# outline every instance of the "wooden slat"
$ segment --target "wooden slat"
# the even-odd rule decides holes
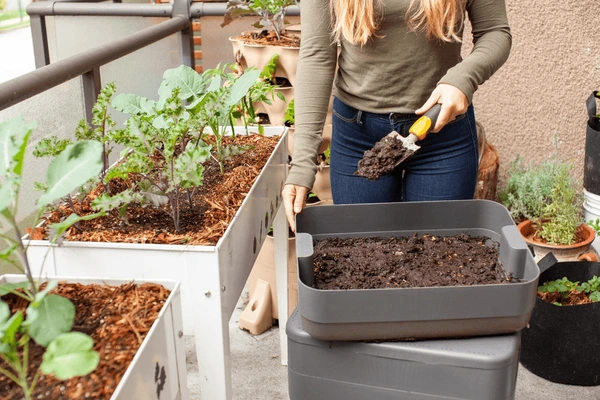
[[[194,45],[201,45],[202,43],[202,37],[198,36],[197,36],[193,38],[193,41]]]
[[[201,29],[201,24],[198,20],[198,22],[194,22],[192,23],[192,27],[193,31],[200,31]]]
[[[202,59],[202,52],[201,50],[198,50],[194,51],[194,59],[199,60],[197,59]]]
[[[195,71],[199,73],[202,73],[203,71],[203,66],[201,65],[196,65],[195,67]]]

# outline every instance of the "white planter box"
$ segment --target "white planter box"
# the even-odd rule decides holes
[[[154,379],[155,369],[157,364],[165,369],[166,378],[163,389],[160,393],[160,400],[188,400],[187,376],[185,358],[185,344],[182,331],[180,282],[171,281],[144,280],[139,279],[136,283],[150,282],[160,284],[172,291],[139,349],[112,396],[110,400],[158,400],[157,391],[157,385]],[[109,285],[114,286],[132,282],[130,280],[122,280],[95,278],[55,277],[54,279],[71,283]],[[26,280],[25,275],[2,275],[0,279],[0,284],[20,282]]]
[[[34,275],[46,277],[59,276],[103,276],[117,279],[176,280],[181,282],[183,321],[183,330],[186,335],[194,334],[202,386],[203,399],[228,399],[231,395],[229,335],[228,323],[276,212],[281,204],[281,193],[287,173],[287,133],[282,138],[221,239],[216,246],[190,246],[182,245],[70,242],[65,241],[61,246],[52,246],[42,272],[39,267],[49,247],[49,241],[31,240],[27,251]],[[265,136],[274,136],[285,132],[285,127],[265,127]],[[243,127],[235,127],[238,133],[246,132]]]

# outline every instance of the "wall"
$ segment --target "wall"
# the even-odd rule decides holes
[[[501,183],[505,180],[506,169],[518,153],[537,162],[553,156],[553,137],[558,138],[558,155],[573,163],[573,173],[582,183],[587,113],[584,102],[593,90],[600,90],[600,6],[599,0],[529,0],[506,0],[509,19],[513,37],[513,46],[509,60],[490,80],[480,87],[474,98],[477,119],[484,125],[487,136],[497,148],[500,156]]]

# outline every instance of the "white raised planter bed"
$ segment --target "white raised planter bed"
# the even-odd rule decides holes
[[[185,357],[185,344],[182,332],[181,300],[180,283],[172,280],[136,279],[136,283],[152,282],[161,285],[172,292],[163,307],[110,399],[115,400],[158,400],[155,378],[155,370],[157,363],[160,368],[164,367],[166,377],[163,389],[160,393],[160,400],[188,400],[187,375]],[[133,280],[120,280],[116,279],[63,277],[58,276],[53,279],[70,283],[107,285],[114,286],[129,283]],[[27,279],[24,275],[16,275],[9,274],[0,276],[0,284],[21,282]]]
[[[259,251],[277,212],[281,205],[281,193],[287,173],[287,132],[285,127],[265,127],[265,136],[276,136],[284,133],[264,168],[222,237],[215,246],[78,242],[64,242],[59,246],[52,246],[43,271],[33,270],[33,274],[45,277],[62,276],[103,276],[117,279],[176,280],[181,282],[181,289],[184,335],[195,335],[195,341],[203,400],[223,400],[231,398],[230,349],[228,323]],[[39,265],[50,245],[48,241],[28,240],[24,240],[29,244],[28,255],[31,265]],[[246,133],[244,127],[236,127],[236,134]],[[257,128],[249,128],[249,132],[256,132]],[[283,230],[287,239],[287,229]]]

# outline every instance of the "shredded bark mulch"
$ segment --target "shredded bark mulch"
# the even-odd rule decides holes
[[[588,294],[582,291],[573,290],[569,292],[564,297],[562,293],[554,292],[551,293],[547,292],[538,292],[537,295],[540,299],[550,303],[559,303],[563,306],[570,306],[586,304],[594,302],[589,299]]]
[[[234,39],[242,40],[245,43],[251,44],[272,46],[293,47],[300,47],[300,38],[296,36],[283,32],[280,36],[282,40],[278,40],[276,35],[274,31],[268,31],[264,30],[260,32],[248,32],[238,36],[234,37]]]
[[[160,285],[147,283],[139,285],[132,283],[116,286],[71,284],[62,282],[50,293],[55,293],[71,300],[75,304],[76,312],[73,330],[90,335],[94,341],[94,349],[100,353],[100,362],[96,369],[86,377],[77,377],[61,381],[50,375],[41,375],[31,398],[60,400],[65,399],[109,399],[112,395],[170,294],[169,290]],[[21,388],[4,376],[0,374],[0,400],[18,400],[23,399]],[[29,354],[31,379],[41,363],[44,348],[31,341]],[[10,294],[2,297],[3,301],[7,302],[12,312],[19,310],[24,312],[29,303],[14,295]],[[0,367],[9,368],[1,362]]]
[[[463,234],[458,236],[449,236],[443,237],[430,235],[406,237],[375,238],[329,238],[316,241],[314,249],[314,270],[317,289],[327,290],[346,289],[370,289],[496,284],[517,282],[518,280],[505,273],[499,260],[498,246],[488,245],[491,240],[486,237],[471,237]]]
[[[267,137],[259,135],[236,135],[235,144],[251,146],[249,150],[232,158],[224,163],[224,172],[221,173],[217,161],[205,163],[204,184],[192,192],[192,208],[190,205],[187,193],[181,193],[180,230],[175,232],[169,204],[158,207],[131,204],[127,209],[127,224],[115,210],[108,215],[88,221],[82,221],[67,231],[65,240],[74,241],[204,245],[215,245],[222,236],[256,180],[281,137]],[[94,213],[91,207],[92,200],[103,192],[104,186],[100,185],[82,200],[73,199],[75,210],[79,216]],[[72,209],[64,204],[45,218],[47,223],[59,222],[72,213]],[[111,182],[110,190],[113,195],[131,186],[136,180],[135,175],[131,181]],[[45,228],[28,229],[34,239],[47,239],[47,233]],[[227,137],[224,142],[229,143],[232,139]]]

